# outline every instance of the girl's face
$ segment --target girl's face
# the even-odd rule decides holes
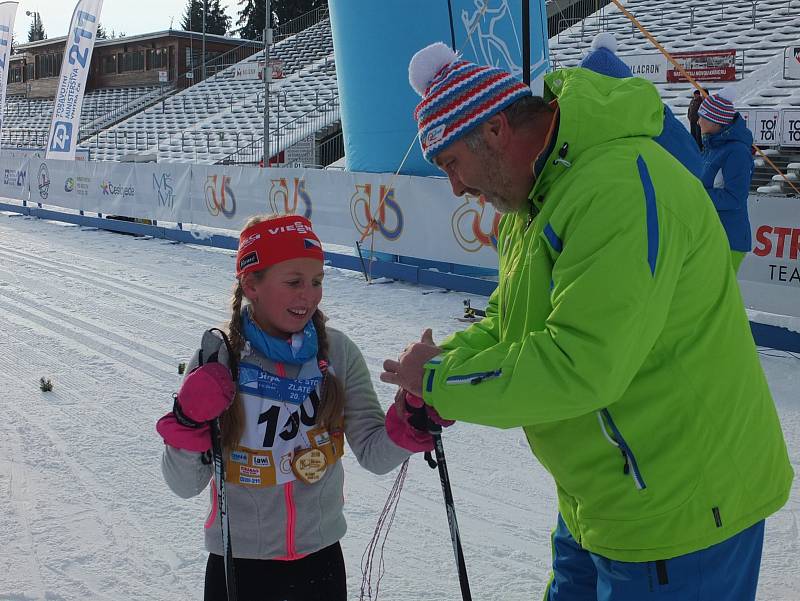
[[[312,317],[322,298],[323,265],[320,260],[308,258],[297,258],[281,262],[268,268],[260,279],[252,273],[245,276],[242,282],[243,291],[252,306],[253,318],[262,330],[275,337],[288,338],[294,333],[301,331]]]

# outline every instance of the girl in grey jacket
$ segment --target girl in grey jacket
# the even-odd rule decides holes
[[[230,536],[239,601],[346,601],[345,568],[339,541],[345,533],[342,457],[345,437],[361,466],[381,475],[400,465],[410,454],[402,446],[407,438],[419,439],[419,434],[393,410],[387,421],[377,399],[365,361],[355,344],[344,334],[327,326],[318,306],[322,296],[323,250],[307,219],[296,216],[252,218],[241,233],[237,261],[237,279],[228,331],[231,352],[221,338],[208,331],[189,365],[172,412],[160,419],[157,428],[166,442],[161,467],[168,486],[183,499],[199,494],[211,484],[211,507],[205,523],[205,543],[209,556],[206,572],[205,601],[227,601],[223,545],[210,454],[209,422],[220,416]]]

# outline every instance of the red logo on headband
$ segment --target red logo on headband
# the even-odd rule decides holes
[[[237,278],[247,273],[261,270],[284,261],[296,258],[310,258],[323,261],[324,257],[321,243],[313,231],[310,221],[304,217],[295,215],[286,215],[257,223],[241,232],[237,257]]]

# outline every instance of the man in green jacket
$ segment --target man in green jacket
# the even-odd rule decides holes
[[[729,258],[726,236],[703,185],[652,139],[661,133],[664,108],[655,86],[640,78],[613,79],[578,67],[546,75],[544,100],[500,70],[460,60],[441,43],[417,52],[410,67],[410,80],[423,99],[415,111],[423,154],[447,174],[455,195],[481,195],[503,213],[498,242],[500,280],[482,320],[436,347],[428,331],[396,360],[386,360],[381,378],[421,397],[444,418],[504,428],[522,426],[536,456],[555,479],[560,517],[553,538],[553,574],[544,598],[549,601],[754,600],[766,518],[787,501],[793,475],[778,418],[758,357]]]

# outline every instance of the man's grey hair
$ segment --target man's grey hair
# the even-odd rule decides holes
[[[543,113],[551,113],[554,111],[547,102],[540,96],[526,96],[519,99],[507,107],[502,111],[506,116],[510,125],[513,129],[517,129],[533,123],[537,117]],[[479,125],[467,132],[462,138],[467,145],[472,151],[476,151],[485,146],[482,129]]]

